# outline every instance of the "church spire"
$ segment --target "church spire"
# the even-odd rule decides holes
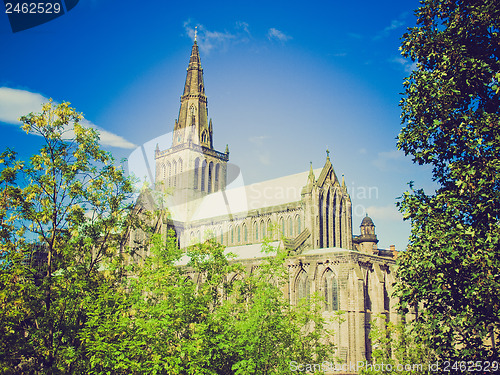
[[[176,122],[173,146],[190,142],[196,145],[204,146],[208,148],[213,149],[212,131],[211,131],[208,120],[207,99],[204,86],[203,74],[197,41],[197,31],[195,31],[195,36],[188,65],[185,84],[183,94],[181,97],[181,103],[178,120]]]

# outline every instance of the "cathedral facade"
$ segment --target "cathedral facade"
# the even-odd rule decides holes
[[[369,337],[370,323],[375,315],[383,313],[390,322],[398,319],[392,294],[396,251],[378,249],[374,222],[368,217],[363,218],[359,235],[353,235],[351,201],[343,178],[338,180],[328,152],[323,167],[316,169],[310,166],[309,171],[246,186],[237,184],[239,169],[229,163],[229,150],[219,151],[214,149],[212,120],[208,116],[207,103],[198,46],[195,38],[190,57],[178,117],[173,127],[172,145],[167,150],[155,150],[156,174],[155,190],[166,192],[169,217],[159,221],[156,230],[165,234],[170,227],[174,229],[181,248],[213,237],[228,248],[247,269],[249,273],[258,268],[259,262],[265,255],[259,252],[264,239],[289,250],[288,268],[289,280],[286,294],[292,304],[313,293],[318,293],[325,298],[324,316],[332,316],[338,311],[343,311],[343,322],[338,322],[334,327],[338,358],[346,363],[370,360],[371,348]]]

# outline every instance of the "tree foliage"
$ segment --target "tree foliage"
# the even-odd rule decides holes
[[[30,373],[35,372],[52,373],[79,372],[83,350],[77,333],[86,322],[88,307],[85,303],[86,297],[109,280],[100,268],[114,256],[120,253],[129,221],[131,185],[121,168],[116,167],[111,156],[99,148],[97,131],[80,125],[81,116],[66,103],[56,105],[50,102],[43,106],[41,113],[21,117],[24,131],[43,137],[44,146],[26,162],[17,161],[13,150],[8,150],[1,154],[0,228],[1,232],[0,269],[0,337],[0,366],[5,373]]]
[[[430,375],[438,371],[433,367],[437,362],[435,354],[429,347],[427,341],[428,337],[413,329],[411,325],[404,321],[400,321],[396,323],[387,320],[386,315],[379,315],[371,322],[370,339],[372,347],[372,366],[364,366],[359,373],[363,375],[388,374],[399,374],[403,373],[409,375],[426,374]]]
[[[109,293],[96,295],[92,317],[80,335],[91,356],[89,373],[138,374],[289,374],[292,359],[300,363],[313,363],[332,358],[334,346],[321,313],[322,302],[304,303],[297,307],[291,306],[282,291],[285,273],[284,263],[285,255],[280,252],[263,263],[258,272],[248,275],[242,265],[230,260],[224,252],[224,247],[213,240],[192,247],[188,253],[190,260],[187,266],[178,267],[182,254],[171,236],[166,247],[161,238],[155,235],[149,254],[143,266],[138,267],[136,277],[126,278],[122,289],[111,295]],[[203,278],[200,282],[192,279],[193,275]]]
[[[212,240],[192,247],[186,253],[179,250],[175,237],[162,238],[148,222],[156,222],[166,212],[138,213],[131,203],[132,184],[109,155],[100,149],[96,131],[80,126],[81,115],[66,103],[56,105],[51,102],[43,105],[41,113],[21,117],[26,132],[43,137],[44,145],[29,161],[18,161],[14,151],[6,150],[0,156],[0,373],[53,374],[274,374],[289,373],[290,360],[308,364],[331,358],[334,348],[320,309],[325,305],[316,297],[292,307],[282,291],[287,279],[285,262],[286,254],[280,251],[260,264],[258,271],[248,274],[242,265],[230,260],[223,246]],[[138,230],[143,241],[140,248],[129,241],[133,230]],[[190,263],[181,263],[187,256]]]
[[[403,127],[398,140],[398,146],[417,163],[430,165],[438,188],[434,193],[426,193],[420,188],[404,193],[400,206],[405,218],[411,219],[412,229],[408,251],[401,253],[398,272],[400,280],[398,291],[403,308],[420,307],[415,327],[428,337],[432,348],[441,359],[465,361],[472,360],[498,360],[497,342],[500,334],[500,174],[500,99],[499,95],[500,67],[500,2],[491,0],[424,0],[416,13],[418,25],[403,36],[402,55],[416,62],[416,68],[404,82],[405,93],[401,102]]]

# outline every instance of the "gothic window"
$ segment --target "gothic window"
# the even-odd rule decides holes
[[[285,222],[283,218],[280,218],[280,224],[281,232],[282,236],[285,236]]]
[[[182,174],[183,170],[182,159],[179,159],[178,164],[178,173],[179,177],[178,181],[179,187],[182,187]]]
[[[255,240],[258,241],[259,237],[259,230],[257,222],[254,222],[255,236]]]
[[[291,217],[289,219],[289,234],[291,238],[293,235],[293,221]]]
[[[243,225],[244,237],[244,242],[247,243],[248,241],[248,234],[247,227],[244,223]]]
[[[234,243],[234,235],[233,228],[230,228],[231,244]]]
[[[306,273],[303,269],[297,277],[296,282],[296,287],[295,289],[297,298],[296,302],[298,303],[301,299],[308,299],[309,297],[310,291],[310,287],[308,278]]]
[[[194,105],[191,105],[190,109],[191,117],[191,125],[195,125],[196,124],[195,113],[195,109]]]
[[[223,231],[221,227],[220,232],[220,242],[222,245],[224,240],[223,235]]]
[[[167,174],[168,172],[167,179],[167,186],[171,186],[171,178],[172,172],[171,165],[168,161],[167,163]]]
[[[175,160],[173,162],[173,171],[172,180],[172,184],[175,188],[177,185],[177,164]]]
[[[242,227],[238,226],[238,243],[241,243],[241,228]]]
[[[339,309],[338,292],[338,286],[337,279],[331,269],[327,269],[323,276],[323,288],[325,303],[325,311],[336,311]]]
[[[369,275],[370,271],[367,271],[364,288],[364,300],[365,310],[368,311],[372,311],[372,304],[370,294]]]
[[[219,189],[219,180],[220,168],[220,164],[216,164],[215,169],[215,176],[214,191],[218,191]]]
[[[208,190],[207,188],[208,193],[211,193],[212,191],[212,180],[213,166],[213,162],[210,162],[208,170]]]
[[[269,218],[266,225],[267,231],[268,233],[267,234],[269,238],[272,238],[273,234],[272,228],[271,226],[271,222]]]
[[[201,191],[205,191],[205,179],[206,169],[207,163],[205,159],[202,164],[201,175]]]
[[[202,133],[202,143],[208,143],[208,135],[206,130],[205,129]]]
[[[195,161],[194,174],[194,189],[198,189],[198,185],[199,175],[198,177],[199,169],[199,161],[198,157]]]
[[[297,216],[297,222],[298,234],[302,233],[301,232],[301,221],[300,216]]]
[[[265,226],[264,221],[261,221],[261,225],[260,223],[261,229],[261,238],[264,239],[266,235],[266,230]]]
[[[159,176],[159,180],[164,180],[166,176],[166,172],[165,165],[162,163],[160,167]]]

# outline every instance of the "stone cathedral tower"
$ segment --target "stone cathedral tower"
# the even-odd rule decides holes
[[[156,160],[156,182],[157,188],[171,191],[174,205],[183,205],[188,215],[194,208],[190,207],[197,200],[209,194],[226,188],[226,176],[229,153],[227,146],[224,153],[215,150],[213,146],[213,133],[212,120],[208,118],[207,99],[205,92],[203,75],[197,42],[195,37],[187,70],[186,80],[183,94],[180,99],[181,103],[178,118],[175,122],[171,149],[161,151],[157,148],[155,156]]]

